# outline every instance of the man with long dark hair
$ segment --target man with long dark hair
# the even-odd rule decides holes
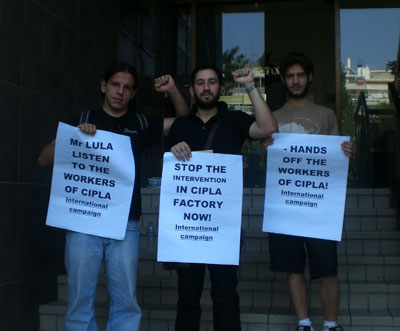
[[[132,150],[134,154],[136,173],[134,187],[125,236],[124,240],[116,240],[68,230],[66,234],[65,261],[68,279],[68,309],[65,319],[65,331],[97,330],[94,312],[94,302],[99,271],[104,260],[107,275],[108,289],[111,299],[109,308],[108,331],[139,331],[141,316],[141,311],[136,298],[136,282],[139,257],[139,219],[141,212],[140,173],[140,156],[142,150],[160,139],[162,135],[166,135],[175,118],[153,118],[128,110],[128,105],[135,96],[138,89],[138,76],[134,67],[126,63],[120,62],[108,68],[101,81],[100,87],[104,97],[103,106],[92,111],[83,113],[84,116],[72,120],[70,124],[78,127],[87,134],[95,135],[97,129],[125,135],[130,137]],[[171,76],[163,76],[155,79],[155,87],[157,91],[168,93],[173,101],[178,116],[186,114],[188,107],[179,93]],[[43,166],[53,163],[55,146],[55,140],[44,147],[38,159],[39,164]]]
[[[330,331],[339,331],[343,328],[337,325],[337,321],[339,302],[339,284],[337,276],[337,260],[336,241],[301,237],[270,233],[269,238],[271,265],[273,271],[288,273],[289,291],[298,319],[297,331],[313,331],[308,309],[307,288],[304,276],[306,257],[308,257],[311,279],[320,278],[320,294],[325,321],[323,330]],[[288,98],[287,102],[284,106],[273,113],[278,125],[279,133],[294,133],[332,135],[338,135],[339,133],[335,114],[331,109],[315,104],[308,99],[308,93],[313,77],[313,64],[307,56],[301,53],[290,53],[281,62],[279,68],[282,82],[287,90]],[[343,142],[341,146],[344,153],[350,157],[355,151],[355,146],[349,142]],[[266,147],[274,142],[270,138],[263,142]]]

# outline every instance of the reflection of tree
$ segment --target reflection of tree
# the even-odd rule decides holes
[[[346,85],[345,72],[345,68],[342,63],[341,68],[341,95],[342,101],[341,99],[342,113],[342,134],[354,138],[355,132],[354,133],[355,127],[355,120],[354,116],[355,110],[355,104],[352,100],[350,95],[345,86]]]
[[[400,91],[400,46],[399,48],[399,54],[397,62],[396,60],[395,60],[387,62],[386,67],[386,71],[392,70],[391,71],[394,77],[394,81],[395,87],[399,93]]]
[[[259,142],[246,140],[243,145],[242,152],[244,156],[244,165],[245,183],[246,187],[265,187],[265,151],[260,146]],[[235,85],[233,78],[232,72],[238,69],[251,65],[250,60],[243,54],[239,54],[239,45],[230,49],[224,50],[222,57],[223,61],[224,85],[224,95],[232,95],[233,89]]]
[[[239,45],[223,52],[222,59],[223,57],[223,70],[225,82],[224,88],[226,93],[229,94],[234,86],[232,72],[240,68],[244,68],[249,62],[249,59],[243,54],[239,54]]]
[[[345,68],[342,63],[341,68],[341,93],[342,123],[342,135],[350,136],[352,141],[354,142],[355,136],[355,108],[356,104],[352,100],[350,95],[345,86],[346,82],[345,76],[346,74]],[[349,163],[349,184],[352,185],[357,178],[356,158],[352,156]]]
[[[393,75],[399,75],[400,73],[400,67],[398,62],[394,60],[392,61],[387,62],[386,67],[386,71],[392,71]]]
[[[391,104],[387,102],[383,102],[379,101],[375,108],[375,109],[380,110],[391,110],[392,108]]]
[[[266,154],[264,148],[261,146],[259,141],[246,140],[242,147],[242,153],[244,156],[244,177],[245,187],[265,187],[265,156]]]
[[[279,76],[279,68],[278,63],[275,59],[274,61],[271,60],[272,52],[265,53],[265,51],[262,56],[257,60],[257,62],[259,66],[264,68],[266,76],[270,76],[277,75]]]

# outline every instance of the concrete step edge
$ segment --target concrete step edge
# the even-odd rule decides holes
[[[339,323],[345,325],[364,326],[394,326],[393,316],[397,316],[395,311],[391,312],[390,310],[386,309],[367,311],[360,309],[344,309],[339,311]],[[296,318],[292,310],[288,308],[272,307],[274,308],[263,308],[241,307],[241,319],[242,323],[257,324],[263,323],[272,325],[277,324],[291,324],[296,323]],[[143,320],[175,320],[176,314],[176,305],[142,305]],[[56,301],[47,304],[41,305],[39,311],[41,315],[65,315],[67,308],[66,302],[60,301]],[[202,322],[212,322],[212,307],[208,305],[202,305]],[[103,305],[95,306],[96,317],[100,317],[107,316],[108,308]],[[314,321],[319,321],[323,319],[323,315],[321,309],[313,309],[311,313],[311,319]]]
[[[391,196],[391,188],[347,188],[346,195],[347,196],[383,196],[381,195],[387,196]],[[243,188],[243,194],[246,195],[252,194],[261,195],[265,194],[265,188]],[[160,193],[160,187],[141,187],[141,194],[150,194],[152,195]]]
[[[383,280],[381,281],[371,281],[367,282],[359,281],[344,281],[340,280],[340,287],[342,292],[357,293],[376,293],[391,294],[400,293],[400,278],[399,281],[389,283]],[[283,279],[265,280],[253,280],[239,279],[238,286],[238,290],[263,290],[270,291],[283,290],[287,291],[287,281]],[[139,276],[137,282],[137,288],[177,288],[177,278],[173,276],[168,277],[162,276],[154,276],[150,277]],[[98,284],[98,286],[106,287],[106,278],[105,274],[100,274]],[[58,277],[58,285],[67,286],[67,281],[66,274]],[[311,290],[319,291],[319,282],[314,280],[311,284]],[[211,284],[209,279],[205,279],[204,288],[207,289],[211,288]]]
[[[343,230],[343,237],[342,241],[350,240],[355,239],[372,239],[376,240],[379,239],[383,240],[388,239],[396,239],[400,240],[400,231],[395,229],[393,230]],[[269,234],[260,230],[252,229],[247,229],[243,231],[244,235],[244,238],[263,238],[267,239]]]
[[[395,216],[396,214],[394,208],[346,208],[344,212],[344,216]],[[262,216],[264,211],[264,207],[248,207],[244,206],[242,210],[242,215],[244,216],[248,215],[255,216]],[[159,210],[159,206],[154,206],[150,207],[145,205],[142,209],[142,215],[153,214],[158,214]]]

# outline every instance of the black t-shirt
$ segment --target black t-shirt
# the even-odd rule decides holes
[[[136,172],[134,188],[132,200],[130,208],[129,218],[138,220],[141,214],[140,172],[140,159],[142,150],[150,146],[154,143],[160,140],[163,128],[163,118],[151,118],[144,115],[133,112],[129,112],[120,117],[114,117],[107,114],[101,107],[88,113],[88,122],[95,125],[98,130],[102,130],[124,135],[129,136],[130,138],[135,161],[135,168]],[[80,117],[78,117],[69,122],[70,125],[77,126],[80,122]]]
[[[245,139],[249,138],[249,129],[254,120],[251,116],[241,111],[229,111],[225,102],[218,102],[218,113],[205,123],[200,118],[195,115],[197,109],[194,107],[192,113],[183,117],[177,118],[172,125],[167,142],[169,149],[177,143],[184,141],[189,145],[192,151],[196,151],[203,150],[210,132],[216,120],[222,118],[216,132],[210,148],[216,153],[229,154],[241,154],[242,145]]]

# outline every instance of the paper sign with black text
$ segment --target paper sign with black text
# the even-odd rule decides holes
[[[160,199],[159,230],[157,260],[171,262],[185,262],[215,264],[238,265],[239,261],[243,182],[242,173],[242,156],[210,153],[193,152],[189,162],[179,162],[172,153],[164,153],[164,159]]]
[[[135,176],[135,165],[129,137],[97,129],[95,136],[85,134],[78,128],[63,123],[59,123],[57,134],[51,192],[46,224],[51,226],[98,236],[115,239],[124,239],[131,201]]]
[[[264,210],[263,231],[268,232],[340,241],[342,232],[348,169],[348,158],[341,149],[341,142],[349,141],[349,137],[305,134],[282,134],[273,134],[274,140],[273,145],[268,147],[267,154],[266,187]]]

